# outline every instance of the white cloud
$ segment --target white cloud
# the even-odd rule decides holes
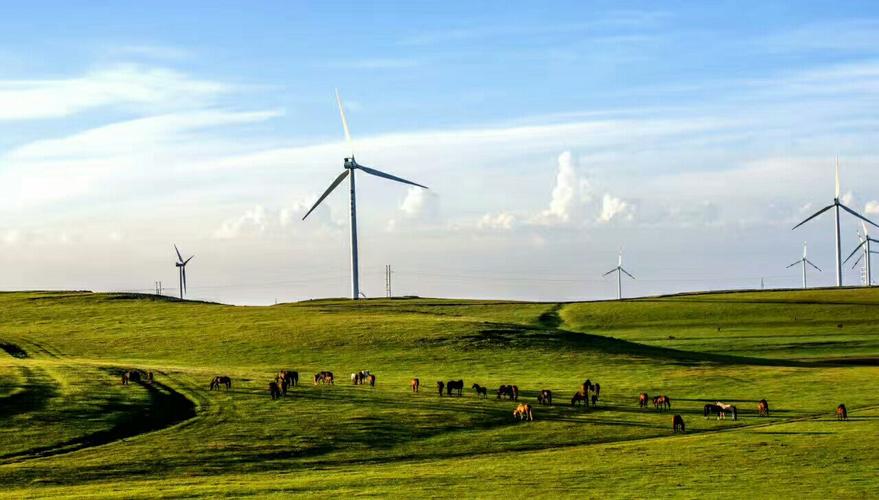
[[[438,196],[430,191],[417,187],[410,187],[404,200],[400,205],[400,209],[408,218],[433,219],[438,215],[439,207]]]
[[[0,80],[0,121],[60,118],[93,109],[111,106],[127,106],[150,111],[190,108],[197,104],[204,104],[221,94],[231,91],[233,87],[222,83],[195,79],[173,70],[128,64],[97,70],[79,77],[53,80]]]
[[[848,191],[842,195],[841,200],[843,204],[847,205],[851,205],[854,200],[854,196],[853,192],[849,190],[850,191]]]
[[[614,219],[630,221],[634,219],[635,213],[635,206],[630,203],[623,200],[606,192],[602,197],[600,213],[597,220],[603,223],[607,223]]]
[[[591,200],[590,185],[588,180],[580,178],[575,169],[570,151],[565,151],[558,156],[558,170],[554,187],[552,193],[549,208],[545,210],[536,218],[535,222],[548,224],[569,222],[576,208]]]
[[[879,215],[879,201],[873,200],[867,202],[864,209],[866,214]]]
[[[258,205],[249,209],[241,216],[229,219],[223,222],[221,226],[213,234],[214,238],[219,239],[232,239],[237,238],[245,234],[261,234],[265,232],[268,223],[266,211],[264,207]]]
[[[487,213],[478,221],[477,226],[479,229],[502,230],[509,230],[513,228],[517,221],[516,216],[508,212],[495,213],[497,214]]]

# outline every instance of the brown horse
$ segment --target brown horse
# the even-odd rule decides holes
[[[655,408],[661,411],[665,409],[670,409],[671,405],[670,398],[665,395],[660,395],[653,398],[653,404]]]
[[[641,392],[639,396],[639,408],[643,408],[648,406],[649,399],[649,395],[646,393]]]
[[[675,434],[679,430],[682,432],[686,431],[685,430],[685,425],[683,419],[681,415],[675,415],[673,418],[673,431]]]
[[[587,396],[582,393],[578,391],[573,396],[571,399],[571,406],[577,405],[581,405],[585,402],[586,406],[589,407]]]
[[[314,374],[313,381],[314,385],[317,385],[318,383],[325,384],[334,384],[334,376],[332,372],[328,371],[322,371]]]
[[[518,386],[512,385],[501,385],[497,392],[497,399],[506,398],[513,401],[518,401],[519,391]]]
[[[456,391],[458,396],[461,396],[464,386],[464,380],[451,380],[446,383],[447,396],[451,396],[454,390]]]
[[[278,383],[273,381],[268,384],[268,387],[270,394],[272,400],[275,400],[281,397],[281,391],[279,387]]]
[[[444,382],[440,381],[437,381],[437,386],[438,392],[440,397],[442,397],[444,392],[444,386],[445,386]]]
[[[278,380],[285,382],[289,386],[294,386],[298,384],[299,375],[298,372],[290,370],[280,370],[278,376]]]
[[[419,392],[420,384],[420,380],[417,378],[413,378],[410,382],[410,387],[413,393],[414,392]]]
[[[368,381],[370,386],[373,387],[375,387],[376,381],[376,377],[374,374],[370,374],[368,377]]]
[[[121,376],[121,384],[124,385],[128,385],[129,383],[129,379],[128,372],[123,372]]]
[[[769,411],[768,402],[764,399],[763,399],[759,401],[758,406],[758,415],[761,416],[769,416]]]
[[[541,390],[538,394],[537,399],[538,403],[547,405],[552,406],[552,390]]]
[[[231,378],[227,376],[215,376],[212,380],[210,386],[210,390],[219,390],[221,386],[225,386],[227,390],[231,389]]]
[[[521,421],[525,420],[534,421],[532,408],[530,404],[524,403],[520,403],[517,407],[513,412],[513,416],[515,420]]]
[[[288,389],[288,384],[286,380],[284,379],[280,379],[280,381],[276,383],[279,384],[282,395],[286,397]]]
[[[474,383],[471,388],[475,390],[478,398],[486,399],[487,397],[487,387],[484,387]]]
[[[847,419],[847,410],[844,404],[839,404],[836,410],[836,412],[837,420],[841,420],[846,421]]]

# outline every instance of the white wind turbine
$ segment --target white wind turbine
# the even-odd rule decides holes
[[[427,189],[427,187],[368,167],[359,164],[354,160],[353,145],[345,113],[341,98],[337,89],[336,98],[346,140],[352,151],[351,156],[344,158],[343,170],[318,199],[302,219],[303,220],[347,177],[349,178],[350,190],[350,211],[352,286],[352,300],[360,298],[359,279],[358,248],[357,238],[356,215],[355,170],[359,170],[372,175],[399,182]]]
[[[622,257],[623,253],[621,248],[618,257],[618,266],[617,266],[603,275],[605,277],[615,272],[618,274],[618,299],[622,299],[622,274],[624,273],[632,279],[636,278],[632,275],[622,267]]]
[[[871,254],[879,253],[879,252],[872,250],[871,243],[879,243],[879,241],[870,236],[866,224],[862,222],[863,232],[863,238],[858,231],[858,236],[861,242],[846,259],[844,262],[848,262],[855,254],[858,250],[863,249],[861,256],[856,260],[852,268],[853,269],[860,263],[862,259],[865,259],[865,286],[872,286],[871,259]]]
[[[858,218],[877,227],[877,225],[840,202],[839,162],[837,157],[836,163],[835,180],[835,195],[833,203],[821,209],[817,212],[792,228],[795,229],[799,227],[828,210],[834,209],[835,223],[836,277],[836,286],[842,287],[842,269],[841,246],[840,219],[840,208],[848,212]]]
[[[803,266],[802,267],[802,288],[805,289],[807,288],[807,265],[812,267],[822,273],[822,270],[807,258],[807,244],[805,241],[803,244],[803,257],[799,260],[786,267],[789,268],[799,265]]]

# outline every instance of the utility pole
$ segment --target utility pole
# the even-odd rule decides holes
[[[386,298],[392,298],[391,276],[392,274],[391,265],[386,265],[385,268],[386,293]]]

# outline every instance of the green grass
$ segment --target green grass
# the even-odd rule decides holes
[[[641,496],[657,493],[694,497],[713,490],[764,496],[868,496],[879,487],[879,454],[871,443],[879,433],[879,330],[879,290],[822,290],[681,296],[614,302],[554,304],[429,299],[308,302],[267,307],[237,307],[116,294],[60,293],[0,293],[0,345],[28,357],[0,356],[0,496],[57,496],[302,495],[439,496]],[[511,401],[477,400],[469,387],[474,382],[491,387],[514,382],[535,408],[536,422],[514,424]],[[265,386],[279,368],[297,368],[305,382],[281,401],[271,402]],[[601,405],[595,409],[572,408],[567,402],[585,377],[601,383]],[[743,417],[737,422],[702,419],[702,405],[718,400],[737,404]],[[670,415],[637,408],[637,394],[669,394],[674,408]],[[154,370],[157,385],[119,385],[118,371],[134,367]],[[463,378],[467,389],[463,398],[437,397],[435,381]],[[377,388],[351,386],[347,374],[366,368],[377,374]],[[218,373],[233,377],[232,391],[208,392],[208,380]],[[312,386],[309,374],[332,369],[338,378],[336,386]],[[550,408],[534,404],[539,389],[552,389],[558,404]],[[688,424],[686,435],[671,434],[671,414],[682,414]],[[835,422],[832,410],[842,401],[850,408],[850,422]],[[756,417],[756,400],[768,398],[772,411],[769,418]],[[423,391],[414,395],[407,388],[411,377],[421,378]]]

